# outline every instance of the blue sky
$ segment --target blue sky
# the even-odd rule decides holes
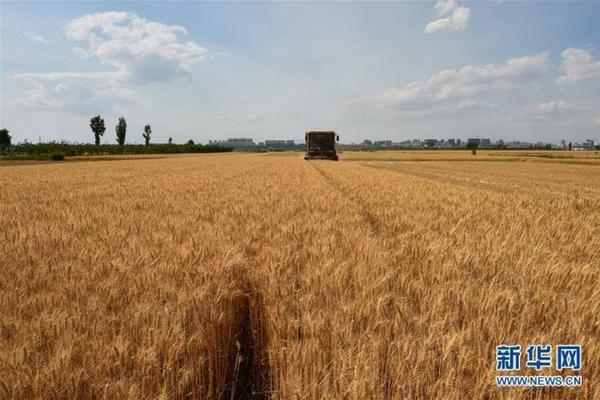
[[[171,136],[176,142],[245,137],[301,140],[305,130],[328,129],[339,131],[343,142],[358,142],[364,139],[450,138],[485,137],[509,140],[546,141],[600,139],[600,2],[475,2],[444,0],[437,2],[84,2],[1,2],[1,126],[9,129],[14,140],[65,140],[87,142],[94,140],[88,126],[91,115],[102,114],[108,126],[104,141],[114,143],[114,126],[121,115],[128,120],[127,142],[142,142],[143,125],[152,124],[154,142],[164,142]]]

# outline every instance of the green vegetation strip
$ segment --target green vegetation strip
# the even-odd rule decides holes
[[[147,145],[129,144],[120,145],[106,144],[97,145],[91,144],[77,144],[62,142],[58,142],[42,143],[36,144],[25,142],[12,146],[4,154],[0,156],[0,160],[48,160],[61,161],[66,157],[89,156],[135,155],[164,154],[205,153],[232,152],[233,148],[229,147],[214,145],[188,144],[151,144]]]

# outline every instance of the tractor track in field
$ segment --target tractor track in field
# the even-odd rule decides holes
[[[367,168],[389,172],[400,175],[425,180],[425,181],[439,185],[446,185],[450,187],[454,187],[472,189],[478,189],[484,191],[498,193],[505,193],[510,191],[512,193],[519,193],[520,191],[516,188],[502,187],[496,184],[489,183],[480,179],[474,179],[450,177],[443,177],[433,172],[424,172],[424,170],[418,172],[411,170],[401,170],[395,165],[378,165],[363,163],[360,164]]]
[[[440,185],[462,190],[476,190],[488,193],[518,195],[522,194],[521,184],[508,180],[504,183],[494,182],[490,176],[465,177],[461,176],[450,177],[442,176],[435,170],[431,170],[424,168],[420,171],[415,171],[411,169],[401,170],[398,165],[361,163],[359,165],[376,170],[388,172],[393,174],[422,180],[431,184]],[[552,196],[562,196],[561,190],[553,190],[552,185],[536,185],[546,194]],[[595,196],[598,192],[591,191],[591,196]]]
[[[235,278],[241,289],[236,303],[231,311],[235,316],[233,330],[235,332],[233,341],[228,348],[227,379],[221,398],[235,400],[266,399],[271,398],[272,380],[268,352],[268,339],[263,294],[258,284],[249,271],[255,267],[259,249],[255,246],[255,240],[245,243],[237,243],[243,256],[243,264]],[[276,160],[262,160],[237,173],[228,173],[221,178],[230,187],[239,187],[247,179],[258,171],[273,168]],[[231,242],[231,247],[237,244]],[[246,201],[251,201],[249,196]]]
[[[346,187],[339,180],[335,178],[329,173],[318,167],[313,163],[311,161],[310,166],[338,192],[346,199],[353,203],[359,211],[362,218],[368,225],[375,236],[382,236],[382,223],[365,205],[360,196],[358,196]]]
[[[230,348],[230,356],[228,368],[229,372],[229,383],[225,389],[224,398],[235,400],[270,399],[271,375],[271,369],[267,349],[267,330],[265,323],[263,301],[260,291],[245,269],[240,278],[243,288],[238,307],[233,311],[237,314],[236,339],[236,344]]]

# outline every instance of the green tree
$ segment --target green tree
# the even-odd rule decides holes
[[[471,149],[472,155],[476,155],[478,146],[479,145],[475,142],[468,142],[466,146],[468,148],[466,149]]]
[[[152,132],[151,127],[149,124],[147,125],[145,125],[143,136],[145,140],[145,144],[147,147],[150,143],[150,137]]]
[[[117,137],[117,143],[122,146],[125,142],[126,133],[127,125],[126,121],[124,117],[120,117],[118,123],[115,128]]]
[[[172,137],[169,137],[168,142],[168,144],[172,144]]]
[[[103,135],[105,131],[106,130],[104,121],[101,117],[100,115],[99,115],[92,118],[91,118],[90,122],[90,126],[94,134],[95,138],[95,143],[96,145],[100,145],[100,136],[104,136]]]
[[[187,144],[190,145],[194,145],[195,144],[193,140],[191,139],[189,140],[188,140]]]
[[[9,131],[8,130],[3,128],[4,129],[0,129],[0,152],[3,153],[11,146],[11,141],[12,137],[9,135]]]

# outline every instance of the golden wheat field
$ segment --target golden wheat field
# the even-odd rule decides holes
[[[471,155],[466,152],[432,161],[414,161],[394,153],[343,153],[340,162],[304,161],[301,154],[224,154],[0,166],[0,398],[13,399],[503,399],[600,399],[600,166],[498,156],[487,162],[459,161]],[[505,389],[495,386],[495,346],[506,343],[582,344],[582,388]]]

